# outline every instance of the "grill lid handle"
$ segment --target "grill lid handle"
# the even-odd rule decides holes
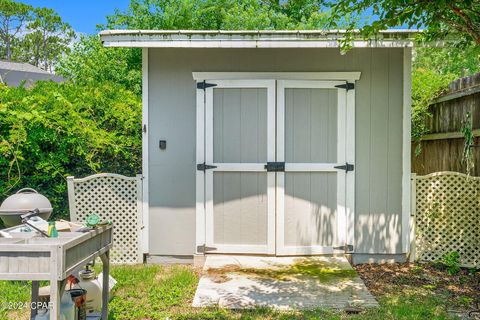
[[[31,188],[23,188],[19,190],[16,193],[18,194],[27,192],[30,193],[35,193],[39,194],[38,193],[35,189]]]

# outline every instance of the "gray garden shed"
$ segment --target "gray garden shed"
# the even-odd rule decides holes
[[[105,47],[137,47],[143,49],[143,183],[144,218],[143,250],[151,256],[192,257],[202,258],[205,254],[311,255],[319,254],[352,253],[353,262],[391,260],[404,260],[409,250],[410,232],[410,139],[411,61],[414,30],[390,30],[381,32],[372,40],[354,39],[351,50],[342,55],[338,40],[346,35],[341,31],[204,31],[115,30],[100,32]]]

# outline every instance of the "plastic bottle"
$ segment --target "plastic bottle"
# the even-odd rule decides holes
[[[56,222],[54,221],[50,221],[48,227],[48,236],[51,238],[57,238],[58,236],[58,232],[56,228]]]
[[[49,320],[50,318],[50,314],[48,310],[46,309],[40,309],[37,311],[37,315],[35,316],[35,320]]]
[[[68,320],[75,320],[75,306],[72,300],[71,293],[66,291],[62,296],[60,307],[61,319]]]

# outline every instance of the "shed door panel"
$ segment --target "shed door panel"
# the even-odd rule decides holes
[[[267,246],[267,174],[254,172],[214,172],[214,179],[213,184],[214,188],[213,195],[214,243],[224,245],[258,245]]]
[[[343,217],[344,212],[345,172],[334,168],[345,161],[344,153],[345,147],[344,104],[339,103],[339,98],[344,99],[345,95],[331,83],[319,81],[279,81],[277,97],[277,161],[285,161],[285,173],[277,173],[277,255],[333,253],[335,246],[343,245],[342,235],[338,234],[344,226]]]
[[[206,159],[208,164],[212,163],[216,168],[206,171],[206,244],[214,253],[274,253],[275,178],[274,173],[266,173],[265,164],[274,158],[274,111],[274,81],[262,81],[256,84],[240,80],[237,81],[218,81],[216,87],[207,89],[206,104]]]
[[[336,220],[337,206],[337,178],[336,173],[324,172],[287,172],[285,175],[285,223],[285,247],[317,247],[332,246],[338,243],[336,238],[337,218]]]

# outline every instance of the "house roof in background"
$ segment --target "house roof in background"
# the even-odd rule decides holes
[[[100,37],[105,47],[135,47],[168,48],[338,48],[348,31],[342,30],[243,30],[238,31],[212,30],[106,30],[100,32]],[[361,48],[370,47],[382,47],[389,48],[400,47],[413,47],[415,36],[422,31],[407,29],[391,29],[380,32],[372,39],[364,39],[358,31],[354,31],[353,47]]]
[[[18,71],[34,73],[51,74],[51,73],[28,63],[18,62],[8,61],[4,60],[0,60],[0,69],[5,70]]]
[[[57,82],[61,82],[65,80],[61,77],[49,72],[28,63],[16,62],[0,60],[0,83],[4,83],[10,86],[18,86],[23,83],[27,87],[32,86],[36,81],[43,80],[51,80]]]

